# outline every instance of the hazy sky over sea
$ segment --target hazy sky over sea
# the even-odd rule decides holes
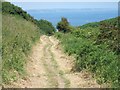
[[[28,13],[36,19],[45,19],[53,23],[54,26],[60,21],[61,17],[66,17],[72,25],[76,25],[74,26],[81,25],[86,24],[86,23],[99,21],[111,18],[118,16],[118,0],[21,0],[9,0],[7,1],[12,1],[12,3],[20,7],[24,10],[28,12]]]
[[[11,2],[14,4],[24,9],[25,10],[34,9],[32,10],[43,9],[74,9],[89,8],[105,8],[114,9],[118,9],[118,3],[116,2]]]

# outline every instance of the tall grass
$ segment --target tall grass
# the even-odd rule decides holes
[[[65,52],[67,52],[69,55],[74,54],[75,58],[76,58],[75,65],[75,69],[79,71],[86,69],[90,71],[94,74],[97,79],[97,82],[100,84],[106,83],[108,86],[109,87],[119,87],[119,83],[118,78],[119,78],[118,67],[118,56],[113,51],[109,49],[107,44],[101,44],[97,45],[96,42],[96,40],[99,34],[99,28],[85,28],[87,29],[83,29],[72,31],[72,33],[62,34],[64,33],[56,33],[55,37],[56,36],[60,40]]]
[[[3,83],[7,83],[17,80],[18,77],[25,74],[25,71],[24,66],[26,62],[26,58],[31,49],[32,45],[36,42],[35,41],[39,39],[40,35],[40,31],[36,25],[29,21],[23,20],[25,19],[18,17],[20,16],[13,16],[8,14],[4,14],[2,18],[3,19],[2,22],[2,26],[3,24],[2,29],[2,78]]]

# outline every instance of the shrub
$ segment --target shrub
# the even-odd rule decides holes
[[[37,24],[37,21],[25,11],[20,8],[21,7],[15,6],[16,5],[9,3],[11,2],[2,2],[2,13],[10,14],[14,15],[18,15],[18,16],[23,18],[27,20],[28,21],[30,21],[36,24]]]
[[[55,31],[55,29],[51,22],[50,22],[46,20],[41,19],[40,21],[39,19],[38,25],[39,27],[43,32],[44,33],[48,35],[53,35]]]
[[[63,17],[63,19],[62,17],[60,22],[58,22],[57,27],[58,31],[66,33],[66,32],[70,32],[70,28],[69,25],[70,27],[68,20],[67,19]]]

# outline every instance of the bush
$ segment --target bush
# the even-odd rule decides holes
[[[37,21],[25,11],[23,10],[19,7],[14,5],[9,2],[2,2],[2,13],[10,14],[14,15],[18,15],[18,16],[23,18],[27,20],[28,21],[30,21],[36,24],[37,24]]]
[[[119,27],[120,25],[118,25],[120,20],[119,21],[120,17],[115,17],[117,18],[110,18],[112,19],[105,20],[98,22],[89,23],[78,27],[79,28],[85,30],[85,29],[90,27],[91,28],[99,28],[100,29],[100,33],[98,37],[95,39],[97,39],[96,43],[98,44],[105,43],[109,45],[109,47],[108,48],[114,51],[118,54],[119,54],[120,50],[120,40],[119,36],[120,32]]]
[[[66,32],[70,32],[70,27],[69,23],[67,19],[63,17],[62,19],[61,17],[61,21],[57,24],[57,27],[58,31],[66,33]]]
[[[114,86],[114,87],[118,86],[118,59],[117,54],[116,56],[114,52],[113,54],[113,52],[106,49],[106,45],[97,45],[99,46],[93,45],[84,44],[86,45],[81,44],[84,46],[81,48],[79,48],[79,52],[77,53],[76,60],[77,60],[76,62],[76,66],[77,70],[80,70],[87,69],[96,74],[96,76],[100,77],[96,80],[98,80],[100,84],[103,83],[108,83]]]
[[[97,39],[97,44],[104,43],[108,44],[110,49],[114,51],[118,54],[120,53],[120,44],[119,40],[120,42],[119,37],[119,33],[120,33],[118,25],[118,18],[113,18],[113,19],[102,21],[100,23],[100,33]]]
[[[55,31],[55,29],[51,22],[50,22],[46,20],[42,20],[42,19],[38,21],[38,25],[39,27],[42,31],[44,33],[48,35],[53,35]]]

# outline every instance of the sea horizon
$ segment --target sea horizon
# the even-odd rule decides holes
[[[113,18],[118,16],[118,15],[117,11],[119,10],[107,8],[102,9],[104,8],[89,8],[73,9],[72,8],[66,9],[67,8],[63,9],[64,8],[60,9],[62,8],[53,9],[49,8],[51,9],[32,9],[26,10],[28,13],[36,19],[38,20],[42,19],[47,20],[51,22],[52,22],[52,23],[55,27],[57,24],[61,19],[63,17],[67,18],[69,22],[72,26],[78,26],[93,22],[97,22],[107,19]]]

